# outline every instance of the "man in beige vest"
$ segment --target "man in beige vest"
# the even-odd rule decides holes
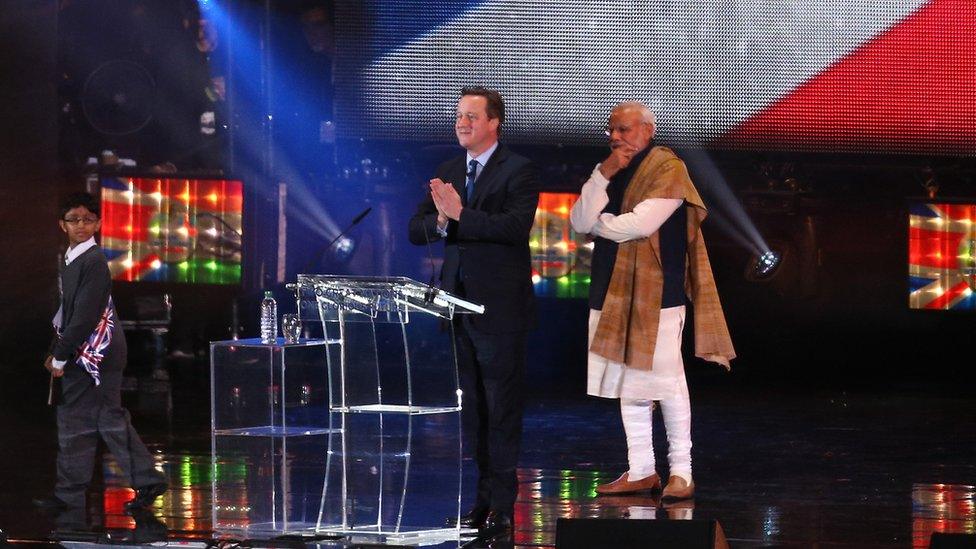
[[[690,401],[680,349],[687,302],[694,307],[696,356],[728,367],[735,355],[711,271],[700,227],[707,212],[683,162],[668,148],[652,145],[656,127],[655,115],[640,102],[624,102],[612,109],[606,133],[610,141],[611,154],[594,169],[570,215],[574,231],[594,236],[590,297],[588,376],[588,395],[619,399],[628,446],[629,470],[614,481],[597,487],[598,494],[617,494],[661,490],[652,446],[652,413],[655,400],[660,403],[668,440],[669,479],[662,495],[664,499],[688,499],[694,495],[691,462],[691,422]]]

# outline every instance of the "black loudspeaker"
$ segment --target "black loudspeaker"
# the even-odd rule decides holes
[[[936,532],[932,534],[930,541],[930,549],[976,549],[976,535],[972,534],[963,534],[941,533]]]
[[[657,548],[678,549],[727,549],[728,545],[721,527],[716,520],[653,520],[631,519],[558,519],[556,530],[556,549],[592,549],[598,547],[612,547],[616,549],[653,549]]]

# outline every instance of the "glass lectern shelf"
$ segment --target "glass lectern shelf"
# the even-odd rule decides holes
[[[314,340],[285,345],[281,339],[272,344],[263,344],[259,339],[213,342],[211,348],[211,387],[213,524],[215,532],[256,538],[273,536],[285,532],[314,532],[320,504],[319,489],[328,468],[321,463],[328,455],[333,437],[342,434],[330,412],[329,383],[325,367],[329,345],[323,340]]]
[[[343,413],[393,413],[411,415],[418,415],[437,414],[457,412],[461,410],[461,406],[446,406],[442,407],[430,406],[412,406],[392,404],[372,404],[366,405],[340,407],[334,407],[332,411]]]

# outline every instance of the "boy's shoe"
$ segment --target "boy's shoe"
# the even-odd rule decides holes
[[[43,496],[31,499],[33,504],[36,508],[43,510],[57,511],[69,508],[68,504],[56,496],[50,495],[52,496]]]
[[[127,512],[131,512],[150,507],[158,497],[162,495],[167,491],[168,487],[167,483],[159,483],[141,487],[136,489],[136,497],[125,503],[124,507]]]

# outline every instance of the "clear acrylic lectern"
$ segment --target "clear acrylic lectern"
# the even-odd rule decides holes
[[[459,538],[458,526],[445,526],[445,519],[460,515],[461,473],[460,394],[452,319],[456,313],[483,313],[483,307],[407,278],[300,275],[294,289],[302,322],[321,323],[323,338],[290,345],[263,345],[253,340],[212,344],[214,529],[218,532],[243,532],[252,537],[287,534],[330,534],[385,543],[429,544]]]

